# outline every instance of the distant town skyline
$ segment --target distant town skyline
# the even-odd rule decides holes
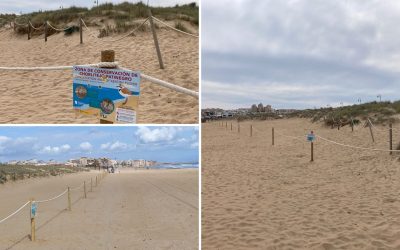
[[[384,1],[330,1],[284,0],[280,1],[266,0],[245,1],[241,0],[203,0],[201,13],[202,27],[202,108],[220,107],[226,109],[245,107],[257,102],[269,103],[277,109],[288,108],[304,109],[309,108],[355,104],[360,97],[363,103],[378,100],[377,96],[382,95],[382,100],[398,101],[400,89],[400,36],[397,27],[400,20],[400,2],[392,0]]]
[[[30,0],[0,0],[0,13],[15,14],[20,14],[21,12],[24,14],[34,12],[41,10],[56,10],[61,8],[59,7],[67,8],[72,6],[83,7],[91,8],[97,5],[95,0],[89,0],[85,1],[77,0],[38,0],[34,1]],[[149,1],[149,6],[161,6],[163,7],[186,4],[194,2],[199,3],[199,0],[144,0],[142,1],[145,5]],[[104,1],[99,0],[98,2],[99,4],[110,3],[116,4],[124,2],[137,3],[141,1],[111,0]]]
[[[15,126],[13,127],[0,127],[0,162],[5,162],[15,160],[23,160],[36,159],[46,161],[53,160],[65,162],[70,159],[82,157],[88,157],[95,158],[106,157],[111,159],[124,160],[138,159],[151,160],[162,162],[198,162],[198,127],[180,126],[163,126],[119,127],[79,126],[69,127],[63,126],[59,127],[49,126],[41,127]]]

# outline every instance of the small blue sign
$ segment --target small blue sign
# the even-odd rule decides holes
[[[312,142],[315,141],[315,136],[311,131],[311,133],[307,135],[307,140],[308,142]]]
[[[32,202],[31,207],[31,218],[34,218],[36,215],[37,207],[37,203],[36,202]]]

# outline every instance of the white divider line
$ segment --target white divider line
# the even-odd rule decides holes
[[[27,202],[22,206],[14,212],[5,218],[1,220],[0,219],[0,224],[4,222],[15,215],[19,212],[31,202],[29,201]]]
[[[48,202],[56,199],[59,198],[65,194],[68,190],[67,188],[65,191],[58,195],[54,197],[44,200],[35,201],[35,202],[40,203]]]
[[[365,150],[375,151],[388,152],[400,152],[400,150],[390,150],[382,149],[370,148],[355,146],[350,145],[341,143],[327,139],[318,135],[315,136],[327,142],[335,144],[340,146],[352,148],[356,149]]]
[[[152,18],[157,21],[166,26],[178,32],[194,37],[199,38],[199,36],[189,33],[185,32],[175,28],[164,22],[160,20],[153,16]]]

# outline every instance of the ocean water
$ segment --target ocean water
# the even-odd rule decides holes
[[[151,167],[154,169],[185,169],[194,168],[198,168],[198,163],[185,163],[181,164],[163,164]]]

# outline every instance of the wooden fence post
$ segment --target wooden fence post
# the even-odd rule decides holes
[[[164,69],[164,66],[161,53],[159,46],[158,40],[154,24],[152,14],[150,9],[148,9],[148,14],[151,28],[153,36],[154,42],[156,49],[159,62],[160,68],[160,69]]]
[[[393,148],[392,145],[392,123],[390,123],[389,126],[389,141],[390,145],[389,145],[391,151]],[[390,150],[390,155],[392,155],[392,150],[391,152]]]
[[[252,137],[252,132],[253,134],[252,129],[253,131],[253,126],[251,124],[250,127],[250,137]]]
[[[30,20],[28,20],[28,40],[32,39],[31,38],[31,31]]]
[[[113,50],[103,50],[105,51],[101,51],[101,62],[115,62],[115,51]],[[102,119],[99,120],[100,124],[113,124],[113,122]],[[100,168],[99,169],[100,171]]]
[[[80,39],[80,44],[83,44],[83,31],[82,18],[79,18],[79,25]]]
[[[231,132],[233,130],[232,123],[232,121],[230,125],[231,125]]]
[[[70,187],[68,187],[68,210],[71,211],[72,210],[71,203],[71,196]]]
[[[96,188],[98,184],[98,180],[96,175],[95,182],[95,186]]]
[[[274,147],[274,127],[272,127],[272,144]]]
[[[35,241],[36,239],[36,231],[35,220],[35,216],[32,216],[32,206],[34,201],[33,197],[30,201],[30,213],[31,229],[31,241]]]
[[[45,41],[46,43],[47,41],[47,34],[48,36],[47,31],[47,21],[45,21],[44,26]]]
[[[84,198],[86,199],[87,198],[86,185],[86,181],[84,181]]]
[[[368,124],[371,136],[373,142],[375,142],[374,139],[374,137],[372,129],[372,124],[369,118],[368,119]]]
[[[240,123],[238,123],[238,133],[240,133]]]
[[[313,142],[311,142],[311,162],[315,161],[314,160],[314,151]]]

